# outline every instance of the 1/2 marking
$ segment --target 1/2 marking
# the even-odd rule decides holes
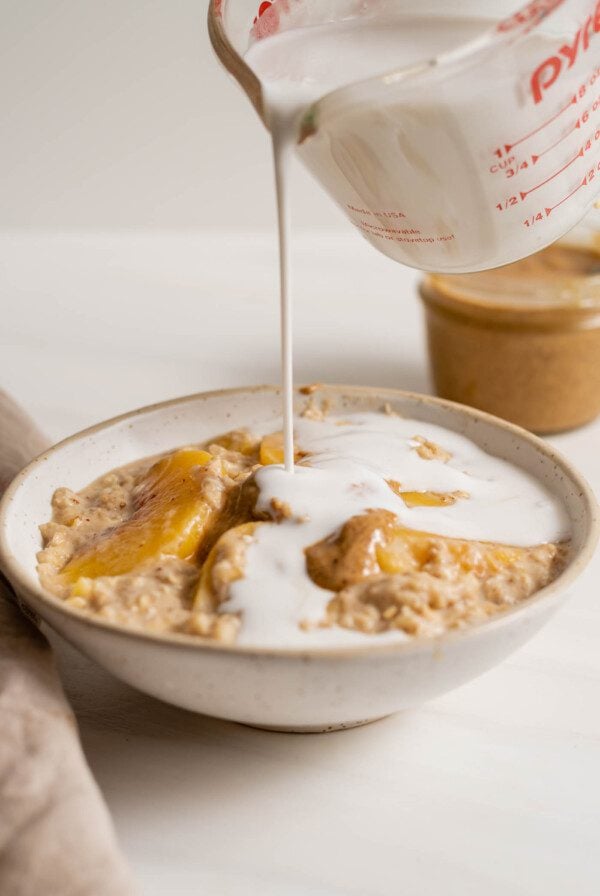
[[[496,204],[496,208],[500,211],[505,211],[519,203],[519,197],[514,195],[507,198],[500,203]]]

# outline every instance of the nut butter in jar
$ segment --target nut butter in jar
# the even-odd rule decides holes
[[[430,361],[438,395],[479,408],[541,434],[569,429],[588,422],[600,413],[600,246],[597,233],[572,236],[522,261],[486,272],[463,275],[428,275],[419,289],[425,307]]]

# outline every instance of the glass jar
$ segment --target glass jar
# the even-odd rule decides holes
[[[486,272],[462,275],[427,275],[419,290],[425,307],[430,363],[438,395],[485,410],[539,433],[557,432],[582,425],[600,414],[600,212],[596,211],[561,241],[524,260]]]

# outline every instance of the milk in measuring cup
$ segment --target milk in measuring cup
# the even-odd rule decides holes
[[[281,126],[281,120],[302,112],[309,105],[336,88],[425,61],[472,39],[491,26],[489,20],[447,18],[416,17],[355,19],[294,29],[254,41],[244,59],[260,79],[267,100],[271,127]]]
[[[293,471],[293,386],[291,300],[289,269],[289,236],[288,189],[289,171],[300,121],[304,112],[316,100],[339,87],[396,68],[420,63],[473,38],[490,26],[488,21],[473,19],[432,19],[415,17],[400,19],[376,18],[368,21],[357,19],[295,29],[257,41],[250,48],[244,59],[261,80],[273,145],[279,230],[280,266],[282,373],[285,466],[289,473]],[[407,182],[406,191],[412,188]]]
[[[596,0],[536,0],[513,15],[515,4],[441,3],[421,0],[419,16],[405,0],[366,0],[358,6],[343,0],[321,5],[318,0],[276,0],[253,25],[245,59],[262,83],[258,109],[274,131],[297,115],[296,153],[365,238],[384,254],[414,267],[445,273],[476,271],[511,263],[551,244],[581,220],[600,192],[600,2]],[[336,22],[317,22],[328,15],[337,16]]]

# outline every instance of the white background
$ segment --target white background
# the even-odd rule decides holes
[[[209,45],[206,26],[207,0],[0,0],[0,227],[28,227],[58,229],[170,229],[246,227],[272,228],[274,212],[268,135],[242,91],[224,72]],[[303,172],[297,171],[294,210],[297,225],[344,226],[341,215]]]

